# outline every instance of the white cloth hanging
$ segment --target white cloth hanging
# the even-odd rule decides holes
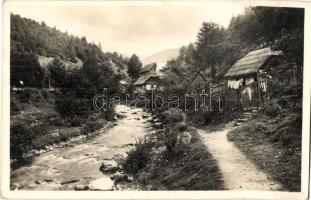
[[[228,80],[228,87],[232,89],[238,89],[241,83],[243,83],[243,79],[241,78],[237,80]]]

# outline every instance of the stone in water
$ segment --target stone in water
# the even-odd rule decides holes
[[[90,181],[89,188],[91,190],[95,190],[108,191],[112,191],[114,188],[114,182],[110,179],[112,178],[106,177],[102,177],[104,178],[97,179],[91,182]]]

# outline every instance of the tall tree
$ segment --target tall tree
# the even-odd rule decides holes
[[[282,50],[284,54],[284,58],[290,63],[294,63],[298,65],[302,65],[303,59],[303,49],[304,27],[304,10],[299,8],[284,8],[262,7],[253,7],[245,10],[244,14],[232,18],[232,19],[227,31],[228,39],[234,45],[235,53],[244,49],[249,49],[260,48],[270,46],[275,49]]]
[[[142,63],[141,62],[139,59],[139,57],[134,54],[133,54],[129,60],[127,64],[128,66],[128,70],[127,72],[132,79],[134,80],[138,78],[139,77],[139,73],[142,67]]]
[[[51,85],[55,87],[64,87],[65,83],[67,79],[66,74],[68,73],[66,72],[64,64],[61,61],[59,57],[55,58],[51,64],[50,63],[48,67],[49,75],[49,85]]]
[[[223,42],[225,38],[225,29],[217,24],[213,23],[206,23],[204,22],[198,34],[196,43],[197,47],[195,54],[195,58],[196,62],[200,69],[200,70],[204,70],[207,68],[211,68],[211,72],[212,78],[215,78],[216,74],[215,66],[216,68],[216,66],[221,64],[224,54],[225,51]]]
[[[44,86],[44,71],[39,65],[37,56],[33,54],[11,54],[11,84],[14,86],[21,86],[21,81],[23,84],[23,86],[30,87],[35,87],[40,88]]]
[[[274,47],[283,51],[285,58],[289,62],[301,65],[303,64],[303,53],[304,31],[304,9],[298,8],[282,8],[260,7],[253,8],[255,17],[261,26],[259,32],[262,37],[260,42]]]

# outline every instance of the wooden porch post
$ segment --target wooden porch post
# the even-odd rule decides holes
[[[212,110],[212,84],[213,83],[209,82],[209,106],[211,112]]]
[[[257,83],[259,98],[259,105],[258,108],[261,104],[262,106],[261,92],[261,90],[260,85],[258,72],[256,72],[257,79]]]

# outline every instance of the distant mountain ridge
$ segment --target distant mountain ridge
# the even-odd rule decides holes
[[[152,55],[142,59],[142,63],[145,65],[150,64],[148,63],[156,62],[157,64],[157,70],[160,70],[164,65],[165,67],[166,62],[172,58],[176,58],[178,56],[180,48],[174,48],[170,49],[167,49],[156,53]]]

